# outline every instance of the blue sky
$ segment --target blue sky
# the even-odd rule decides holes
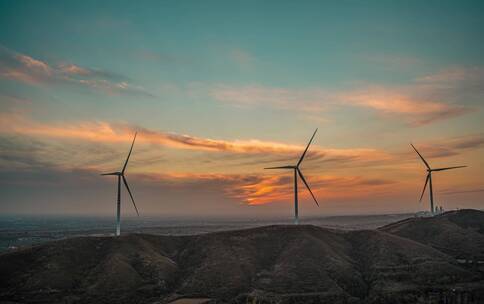
[[[421,187],[421,165],[409,149],[409,141],[419,144],[440,162],[472,162],[471,169],[450,173],[442,180],[443,188],[450,190],[457,178],[458,187],[473,194],[445,196],[449,208],[461,206],[478,207],[482,201],[481,164],[483,143],[484,25],[484,5],[479,1],[263,1],[141,1],[65,1],[0,1],[0,102],[4,141],[12,144],[2,150],[1,172],[21,172],[29,177],[47,173],[60,175],[85,170],[93,174],[113,166],[120,161],[133,130],[141,131],[140,142],[141,155],[133,168],[133,182],[146,187],[146,175],[167,174],[159,179],[161,185],[176,175],[187,196],[195,176],[208,180],[203,190],[222,183],[225,195],[216,199],[230,212],[255,212],[246,205],[257,201],[272,214],[279,204],[290,205],[285,179],[275,180],[261,169],[265,163],[295,156],[292,146],[302,146],[314,128],[319,127],[315,154],[309,162],[319,166],[308,169],[321,194],[328,202],[316,212],[414,211],[423,208],[414,201]],[[36,192],[26,185],[16,191],[8,184],[10,196],[1,208],[9,212],[37,212],[29,202]],[[147,209],[153,212],[173,212],[156,204],[160,194],[145,197]],[[205,145],[212,140],[236,147],[208,151]],[[341,195],[358,180],[362,197]],[[103,125],[112,136],[99,140],[91,134]],[[254,176],[252,183],[225,183],[242,175]],[[67,159],[56,160],[49,152],[61,149]],[[52,200],[65,207],[65,196],[61,195]],[[64,211],[78,213],[79,201]],[[181,136],[177,142],[167,141],[166,134]],[[92,151],[106,153],[106,158],[97,159]],[[42,146],[30,154],[35,145]],[[47,202],[47,210],[55,208]]]

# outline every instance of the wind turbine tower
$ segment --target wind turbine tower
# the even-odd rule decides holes
[[[121,205],[121,180],[122,180],[128,192],[134,207],[138,216],[140,216],[132,194],[126,179],[125,174],[126,169],[130,156],[132,152],[136,137],[137,133],[135,133],[133,141],[129,152],[127,158],[121,171],[101,174],[102,176],[111,175],[117,176],[117,210],[116,231],[115,235],[118,236],[120,235],[120,225]]]
[[[315,203],[319,208],[319,205],[306,180],[303,175],[300,169],[300,165],[303,160],[314,137],[318,129],[316,129],[313,134],[306,148],[301,156],[298,161],[296,165],[291,165],[275,167],[269,167],[263,169],[289,169],[294,171],[294,201],[295,215],[294,222],[296,225],[299,223],[298,214],[298,176],[299,176],[309,191]]]
[[[434,208],[434,200],[432,182],[432,172],[450,170],[450,169],[463,168],[468,166],[457,166],[440,168],[432,169],[428,163],[424,158],[413,145],[412,143],[411,145],[422,161],[426,167],[427,169],[427,174],[423,190],[421,194],[419,202],[420,201],[421,203],[425,190],[426,190],[427,184],[429,184],[430,206],[430,211],[433,215],[435,211]]]

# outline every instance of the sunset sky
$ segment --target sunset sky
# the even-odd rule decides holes
[[[447,208],[484,208],[484,2],[478,1],[142,1],[0,1],[0,214],[115,214],[116,179],[98,174],[122,169],[135,130],[139,133],[126,174],[142,216],[241,217],[293,216],[292,171],[269,171],[262,168],[296,163],[314,129],[319,129],[302,168],[320,204],[318,209],[301,183],[301,216],[412,212],[428,209],[428,193],[421,205],[418,201],[425,179],[425,168],[409,144],[413,143],[434,167],[465,165],[470,167],[433,174],[435,204]],[[123,214],[134,215],[134,209],[123,191]]]

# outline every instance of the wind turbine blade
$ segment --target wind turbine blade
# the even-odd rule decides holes
[[[423,157],[417,150],[413,145],[412,143],[411,145],[416,152],[424,163],[427,168],[430,169],[431,169],[429,165]]]
[[[429,173],[426,178],[425,184],[419,200],[420,203],[422,199],[425,191],[426,189],[426,187],[430,178],[430,173]]]
[[[133,204],[138,216],[139,216],[139,213],[133,197],[127,182],[125,177],[123,175],[122,177],[123,181],[129,194]]]
[[[296,167],[294,166],[281,166],[279,167],[268,167],[263,169],[293,169]]]
[[[137,134],[137,132],[135,132],[134,138],[128,155],[122,170],[121,173],[124,173],[128,163],[130,156],[131,155],[134,144]]]
[[[112,173],[107,173],[99,174],[103,176],[108,175],[118,175],[118,173],[116,172],[110,172]]]
[[[453,169],[460,168],[468,167],[466,166],[452,166],[454,167],[450,167],[442,168],[432,169],[432,171],[441,171]]]
[[[302,173],[298,168],[297,171],[303,182],[309,191],[317,206],[319,207],[319,204],[316,199],[309,186],[307,182],[302,174]]]
[[[318,129],[316,129],[313,134],[306,148],[300,158],[296,166],[298,167],[303,160],[308,149]]]

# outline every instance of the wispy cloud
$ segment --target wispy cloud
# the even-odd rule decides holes
[[[2,136],[0,143],[0,184],[12,186],[17,185],[31,186],[48,185],[53,186],[63,182],[64,178],[68,177],[71,184],[95,185],[100,179],[99,174],[112,159],[124,158],[125,154],[120,155],[118,149],[104,145],[92,144],[73,145],[68,143],[60,144],[22,136]],[[155,189],[179,189],[184,192],[201,191],[201,195],[207,192],[221,192],[229,201],[252,205],[256,205],[277,202],[287,202],[292,200],[293,191],[292,174],[288,172],[235,173],[202,173],[186,172],[176,173],[164,168],[167,173],[142,172],[129,170],[129,179],[139,186],[151,187]],[[380,190],[390,187],[394,184],[392,180],[348,175],[343,176],[319,175],[308,172],[305,177],[311,185],[312,189],[323,201],[328,199],[341,197],[345,190],[351,189],[351,195],[373,195]],[[141,163],[145,161],[138,145],[135,160]],[[310,199],[306,190],[301,190],[301,199]],[[87,162],[85,154],[90,154]]]
[[[470,151],[484,148],[484,133],[475,133],[442,139],[430,140],[425,143],[418,143],[418,147],[424,148],[427,156],[434,157],[446,157],[450,156],[457,155],[464,151]],[[410,148],[410,152],[414,152]]]
[[[293,197],[293,184],[291,175],[277,175],[273,176],[265,174],[206,174],[181,173],[177,174],[137,174],[134,178],[141,181],[168,185],[173,188],[187,188],[197,185],[205,185],[206,189],[211,189],[218,191],[222,191],[227,197],[249,205],[257,205],[278,202],[283,202],[292,201]],[[343,196],[340,192],[350,188],[355,195],[369,194],[380,189],[391,187],[395,184],[394,180],[365,178],[360,176],[345,176],[341,177],[333,176],[305,176],[311,185],[312,190],[316,194],[321,195],[321,200]],[[305,189],[300,192],[302,199],[310,199],[309,193]]]
[[[400,89],[396,88],[387,88],[379,86],[372,86],[364,89],[352,91],[347,93],[341,93],[338,98],[345,104],[350,105],[371,108],[385,115],[400,115],[412,125],[417,126],[425,125],[437,121],[456,117],[465,114],[471,110],[466,107],[453,105],[442,102],[434,101],[419,97],[416,97],[404,92]]]
[[[4,136],[22,136],[31,138],[38,142],[54,142],[63,143],[61,151],[67,149],[66,157],[71,159],[73,164],[81,164],[85,167],[99,168],[103,163],[110,164],[113,156],[122,156],[114,151],[112,143],[129,143],[135,131],[139,134],[138,141],[141,145],[145,144],[146,150],[139,157],[141,163],[152,164],[164,160],[156,146],[162,146],[172,149],[189,150],[200,153],[190,161],[210,167],[216,164],[229,164],[245,171],[249,169],[258,171],[263,167],[289,162],[298,158],[305,145],[292,144],[254,139],[238,139],[232,140],[208,138],[149,129],[123,123],[112,123],[100,121],[90,121],[66,123],[46,123],[33,120],[22,112],[0,113],[0,133]],[[387,167],[400,167],[402,162],[414,161],[415,155],[410,146],[398,147],[392,152],[370,147],[336,148],[321,147],[316,144],[309,150],[307,162],[312,162],[314,166],[322,165],[326,168],[351,168],[372,166]],[[471,134],[468,135],[431,141],[424,144],[415,143],[424,155],[429,158],[443,158],[453,156],[484,147],[484,134]],[[104,151],[90,152],[82,147],[94,146]],[[72,149],[65,148],[74,145]]]
[[[135,131],[140,134],[138,141],[177,149],[212,152],[222,152],[231,154],[250,155],[258,155],[257,163],[270,164],[288,160],[297,157],[305,146],[299,145],[253,139],[243,139],[229,140],[208,138],[149,129],[122,123],[112,123],[100,121],[89,121],[73,123],[43,123],[31,119],[22,111],[13,112],[0,113],[0,123],[1,133],[8,134],[20,134],[33,136],[37,139],[43,138],[78,139],[95,142],[111,143],[118,142],[130,142]],[[351,148],[325,148],[315,145],[310,150],[308,156],[313,161],[321,161],[327,163],[372,163],[376,162],[385,163],[390,162],[396,158],[404,157],[409,160],[414,156],[413,151],[405,146],[405,152],[396,152],[392,155],[385,151],[369,147]],[[429,157],[447,157],[460,154],[464,151],[484,148],[484,135],[479,133],[436,140],[422,144],[416,143],[425,153]],[[239,159],[240,164],[250,165],[254,160],[243,161]]]
[[[135,131],[139,132],[139,141],[178,149],[214,152],[223,152],[232,154],[247,155],[273,156],[272,160],[265,161],[277,161],[277,155],[297,157],[305,146],[277,142],[263,141],[255,139],[243,139],[233,140],[213,139],[153,130],[126,124],[102,122],[58,123],[44,123],[32,120],[22,112],[10,112],[8,113],[0,113],[0,123],[1,133],[8,134],[19,134],[33,136],[38,139],[43,138],[78,139],[105,143],[120,142],[130,142]],[[349,162],[383,160],[389,157],[386,152],[370,148],[325,148],[313,146],[308,156],[313,160],[324,159],[328,161]]]
[[[431,74],[420,77],[417,80],[418,83],[437,85],[435,86],[443,88],[462,86],[474,86],[482,92],[484,89],[483,85],[484,83],[484,68],[479,66],[455,66],[449,68],[443,69]]]
[[[480,67],[460,67],[441,71],[420,77],[405,85],[392,85],[370,84],[344,89],[331,89],[322,87],[296,88],[273,87],[258,85],[252,85],[238,86],[221,84],[212,86],[209,93],[215,100],[242,108],[259,107],[274,108],[320,116],[343,107],[356,107],[374,110],[375,112],[391,119],[396,118],[411,126],[420,126],[461,116],[474,110],[469,105],[469,99],[480,100],[484,97],[484,69]]]
[[[153,97],[150,93],[140,86],[136,86],[130,83],[124,76],[102,70],[83,67],[70,63],[62,63],[55,65],[36,59],[27,55],[18,53],[4,47],[0,45],[0,77],[36,86],[61,84],[66,85],[74,85],[96,90],[102,91],[108,94],[117,94],[140,95],[148,97]]]
[[[474,149],[483,148],[484,146],[484,133],[479,133],[481,134],[463,135],[465,136],[455,137],[450,139],[446,141],[446,145],[447,145],[455,149],[464,150],[470,149],[470,150]]]
[[[480,192],[484,192],[484,187],[475,189],[459,190],[444,190],[439,192],[439,194],[447,195],[462,194],[473,193]]]
[[[292,201],[294,193],[292,175],[289,174],[272,176],[267,175],[253,176],[246,177],[242,182],[235,187],[228,189],[228,194],[236,198],[241,199],[250,205],[255,205],[264,204],[272,202]],[[365,193],[375,192],[379,188],[384,188],[395,183],[393,180],[364,178],[359,176],[348,176],[340,177],[327,175],[325,176],[305,176],[310,184],[312,190],[319,198],[321,203],[325,200],[343,196],[342,192],[347,197],[351,197]],[[303,199],[311,199],[307,190],[303,188],[300,193]],[[350,192],[344,190],[350,190]]]
[[[21,113],[13,115],[0,115],[1,142],[0,147],[0,172],[7,170],[18,172],[22,171],[31,176],[42,176],[48,171],[71,172],[82,170],[82,178],[95,178],[100,171],[122,164],[127,152],[110,143],[124,142],[127,148],[135,130],[139,131],[138,143],[130,174],[131,179],[147,185],[164,185],[172,189],[191,189],[195,187],[201,191],[220,191],[230,200],[252,205],[263,204],[274,202],[288,202],[292,200],[292,175],[288,172],[267,172],[260,170],[265,164],[285,162],[289,159],[296,159],[305,146],[254,140],[230,140],[211,139],[145,129],[125,124],[112,124],[104,122],[86,122],[74,124],[58,123],[44,123],[32,120]],[[351,197],[360,199],[399,190],[401,187],[393,180],[385,177],[386,173],[373,176],[362,176],[353,170],[337,171],[343,175],[320,174],[312,170],[307,170],[306,177],[315,193],[322,201],[330,199],[335,200]],[[404,152],[391,155],[384,151],[368,148],[342,149],[328,149],[316,145],[311,148],[307,161],[326,162],[325,169],[333,161],[338,168],[343,164],[348,164],[353,168],[363,163],[373,163],[380,167],[385,164],[401,170],[402,162],[419,162],[408,146]],[[239,163],[240,167],[231,167],[231,173],[197,173],[197,168],[192,168],[188,171],[171,171],[172,166],[163,161],[163,156],[158,146],[203,152],[207,155],[212,155],[220,166],[234,160]],[[455,155],[469,150],[480,149],[484,146],[484,137],[481,133],[433,142],[429,145],[420,147],[427,158]],[[162,161],[164,174],[155,174],[152,165]],[[57,182],[61,175],[49,173],[52,181]],[[196,165],[207,156],[197,153]],[[302,189],[300,195],[309,200],[306,190]],[[5,180],[4,183],[22,183],[21,179],[15,181]],[[255,164],[257,169],[245,170]],[[90,180],[89,185],[96,183]]]

